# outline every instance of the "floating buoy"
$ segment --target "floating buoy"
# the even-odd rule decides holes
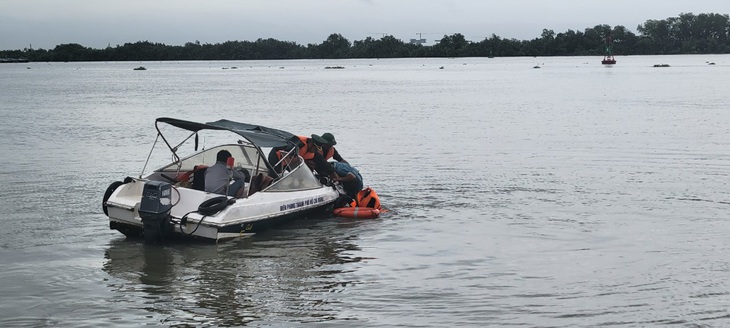
[[[365,207],[345,207],[339,208],[334,210],[334,215],[337,216],[351,218],[357,218],[368,219],[377,218],[381,211],[377,209],[373,208]]]

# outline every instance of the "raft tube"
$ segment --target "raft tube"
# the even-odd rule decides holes
[[[364,207],[345,207],[343,208],[339,208],[334,210],[334,215],[337,216],[349,218],[354,218],[371,219],[376,218],[380,215],[380,210],[372,208]]]

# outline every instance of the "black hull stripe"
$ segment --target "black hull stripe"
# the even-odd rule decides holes
[[[332,213],[333,209],[333,204],[327,204],[315,208],[263,219],[251,222],[234,224],[218,228],[218,233],[233,233],[237,234],[244,233],[251,234],[260,232],[300,219],[322,215],[328,213]],[[143,227],[115,221],[110,221],[110,229],[118,230],[126,236],[132,238],[138,238],[143,237]],[[190,238],[212,240],[212,239],[194,236],[189,236],[185,234],[181,234],[179,228],[175,229],[175,239],[186,238]]]

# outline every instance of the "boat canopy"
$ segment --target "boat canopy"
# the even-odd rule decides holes
[[[238,122],[222,119],[217,121],[205,123],[200,123],[171,118],[163,117],[157,119],[156,122],[166,123],[176,127],[195,132],[202,130],[227,130],[236,133],[258,147],[278,147],[290,145],[290,140],[296,136],[289,132],[257,125]]]

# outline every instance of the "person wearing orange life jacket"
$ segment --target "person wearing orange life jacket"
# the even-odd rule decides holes
[[[324,146],[328,145],[329,141],[318,135],[312,133],[311,138],[302,137],[298,137],[305,146],[300,147],[299,154],[305,161],[309,168],[315,171],[321,176],[331,176],[334,172],[331,166],[327,162],[324,156]]]
[[[305,136],[296,136],[291,138],[292,143],[299,148],[298,155],[302,157],[309,168],[315,171],[322,176],[330,176],[333,172],[331,167],[327,163],[323,155],[324,153],[323,146],[328,144],[327,140],[313,133],[310,139]],[[291,148],[291,147],[275,148],[268,155],[269,162],[273,165],[282,159]],[[279,167],[275,168],[278,172],[277,173],[281,172],[281,164]],[[288,160],[285,159],[282,164],[288,164]]]
[[[327,161],[331,158],[339,162],[345,163],[349,164],[338,152],[334,147],[337,143],[333,134],[328,132],[321,135],[323,139],[327,140],[327,144],[322,147],[323,152],[323,156]]]
[[[268,160],[272,167],[269,170],[269,176],[273,178],[277,178],[281,174],[284,169],[290,169],[297,166],[299,162],[297,155],[298,153],[292,150],[293,146],[289,145],[290,146],[281,146],[272,148],[268,155]]]

